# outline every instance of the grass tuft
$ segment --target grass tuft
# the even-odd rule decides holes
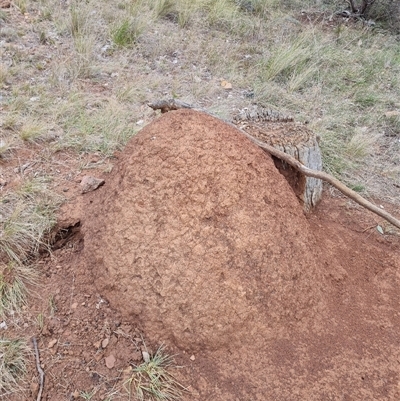
[[[114,44],[119,47],[128,47],[135,43],[141,34],[144,30],[146,24],[143,19],[136,17],[137,18],[131,17],[132,18],[127,18],[113,28],[111,33],[111,37]]]
[[[1,213],[0,216],[0,260],[14,263],[18,265],[22,265],[28,261],[29,257],[36,255],[39,251],[40,247],[47,246],[46,237],[56,222],[55,215],[55,211],[61,200],[50,192],[46,184],[40,180],[37,179],[32,181],[25,181],[17,191],[8,193],[0,198]]]
[[[26,365],[26,361],[29,351],[26,343],[22,340],[13,340],[2,338],[0,338],[0,397],[5,397],[21,390],[20,382],[22,382],[27,370]]]
[[[150,356],[149,360],[134,368],[129,379],[125,381],[124,385],[127,390],[129,395],[129,399],[132,399],[132,396],[141,401],[171,400],[170,401],[178,400],[186,389],[168,372],[168,368],[173,367],[173,361],[172,357],[164,353],[164,347],[160,345],[155,354]]]
[[[37,274],[34,269],[28,267],[23,265],[18,265],[11,263],[7,265],[0,264],[0,316],[2,317],[6,314],[12,314],[19,311],[21,307],[26,304],[28,291],[27,290],[27,284],[35,284],[37,281]]]

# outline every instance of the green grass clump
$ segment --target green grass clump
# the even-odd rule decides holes
[[[75,96],[73,95],[63,104],[59,106],[57,120],[64,131],[63,141],[59,145],[60,147],[71,148],[81,151],[89,151],[100,152],[107,156],[111,156],[115,150],[119,149],[127,143],[128,139],[132,137],[137,131],[138,127],[132,119],[132,113],[130,109],[117,100],[111,99],[105,101],[97,102],[93,108],[88,110],[85,106],[86,99],[78,94]]]
[[[141,401],[148,401],[169,400],[171,401],[178,400],[186,390],[167,370],[173,366],[173,362],[172,357],[164,353],[164,346],[158,348],[155,354],[150,356],[149,360],[134,368],[129,379],[124,383],[129,395],[129,399],[132,399],[132,396]]]
[[[21,390],[21,383],[27,371],[26,365],[26,361],[29,351],[26,343],[22,340],[12,340],[1,337],[0,340],[0,398],[13,394]]]
[[[4,196],[0,198],[1,213],[0,218],[0,259],[21,265],[27,262],[30,257],[37,254],[41,246],[47,246],[46,238],[56,221],[55,212],[61,200],[49,191],[47,184],[39,179],[30,181],[25,181],[17,191],[8,193]]]
[[[114,44],[119,47],[128,47],[135,43],[145,28],[145,24],[143,20],[139,18],[127,18],[116,25],[112,30],[111,34],[111,38]]]

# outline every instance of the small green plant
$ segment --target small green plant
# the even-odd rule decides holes
[[[94,388],[93,390],[89,392],[90,391],[83,391],[80,393],[80,397],[85,400],[88,401],[90,401],[96,393],[96,391]]]
[[[164,353],[164,347],[160,346],[154,355],[150,355],[147,361],[138,366],[135,366],[129,379],[125,381],[124,385],[127,390],[129,395],[129,399],[132,399],[132,396],[141,401],[160,400],[168,400],[172,401],[177,400],[181,397],[186,388],[176,381],[172,374],[168,372],[169,368],[173,367],[173,361],[172,357]]]
[[[350,184],[349,186],[353,191],[361,193],[365,190],[365,186],[361,184]]]
[[[119,47],[126,47],[130,46],[135,43],[138,38],[144,29],[144,24],[142,20],[138,18],[127,18],[119,24],[115,26],[111,33],[111,37],[113,42]]]
[[[20,383],[26,373],[26,360],[29,350],[26,344],[23,340],[13,340],[2,338],[0,338],[0,397],[10,395],[22,389]]]

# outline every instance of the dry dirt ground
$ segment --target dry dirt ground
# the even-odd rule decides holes
[[[180,367],[171,373],[188,389],[183,400],[400,400],[400,237],[377,217],[327,188],[321,203],[313,213],[305,215],[287,182],[276,170],[271,158],[231,127],[211,117],[195,112],[182,110],[168,113],[143,129],[116,158],[110,174],[93,168],[90,174],[105,179],[105,186],[82,196],[79,183],[85,173],[78,172],[77,162],[64,153],[54,154],[54,164],[60,170],[54,186],[68,198],[59,215],[59,234],[52,253],[39,260],[41,283],[29,305],[29,311],[8,331],[37,337],[45,379],[43,400],[73,400],[92,393],[92,400],[128,399],[122,385],[132,366],[141,362],[144,346],[153,351],[163,342]],[[32,357],[25,393],[9,399],[36,399],[37,375]],[[45,315],[43,328],[30,316]],[[5,171],[12,171],[15,161],[11,160],[3,166]],[[383,236],[375,229],[379,223],[387,230]],[[96,162],[96,156],[88,155],[86,162]]]

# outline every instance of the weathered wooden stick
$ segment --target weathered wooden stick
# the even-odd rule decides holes
[[[324,172],[310,169],[291,156],[255,138],[230,122],[224,121],[237,129],[258,146],[272,155],[284,161],[299,171],[306,176],[320,179],[332,185],[345,195],[357,203],[376,214],[400,229],[400,221],[384,210],[376,206],[332,176]],[[183,108],[191,109],[205,113],[217,118],[220,118],[202,109],[198,109],[186,103],[173,99],[149,103],[148,106],[155,110],[160,109],[162,113]]]
[[[35,354],[37,371],[38,371],[40,379],[40,385],[36,401],[40,401],[42,397],[42,395],[44,384],[44,372],[40,365],[40,360],[37,342],[36,337],[33,337],[32,340],[34,348]]]

